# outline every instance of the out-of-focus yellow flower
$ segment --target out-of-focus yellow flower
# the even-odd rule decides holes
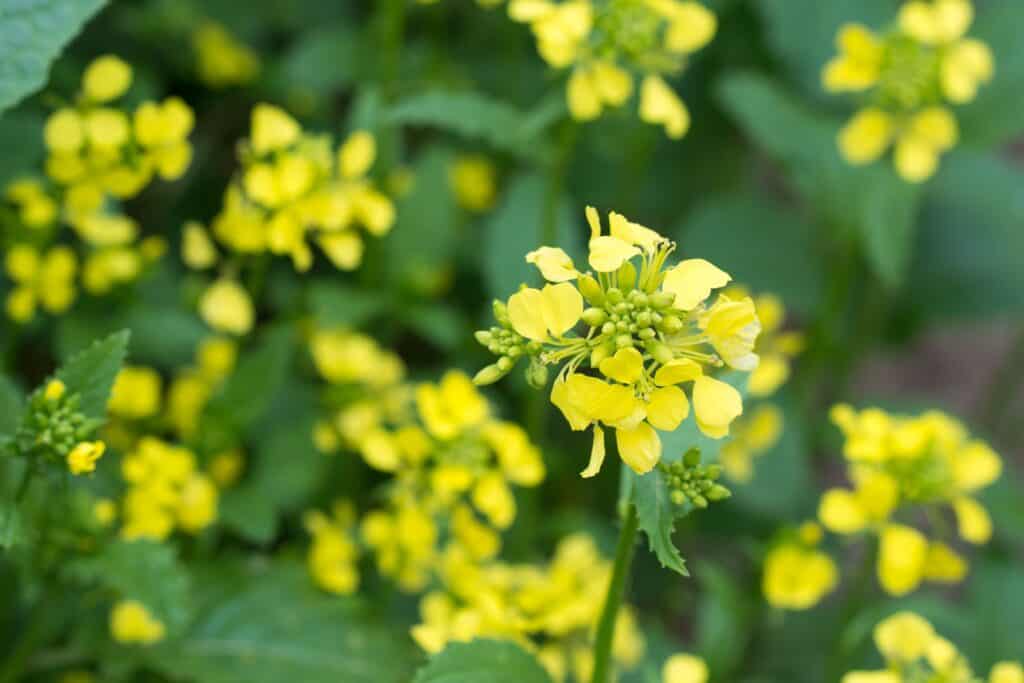
[[[202,296],[199,303],[199,311],[204,320],[216,331],[239,335],[246,335],[253,327],[255,314],[252,301],[247,291],[236,281],[228,279],[221,279],[209,286]]]
[[[357,564],[359,557],[359,550],[353,538],[354,510],[346,500],[334,503],[333,515],[329,517],[322,512],[314,511],[307,512],[304,518],[304,526],[313,539],[307,558],[309,570],[316,584],[322,589],[332,593],[345,595],[354,593],[358,587],[359,579]]]
[[[67,465],[70,472],[74,475],[79,475],[94,472],[96,467],[96,463],[103,455],[106,447],[104,442],[100,441],[93,442],[81,442],[74,446],[67,456]]]
[[[973,19],[971,0],[909,0],[902,5],[897,26],[885,34],[877,35],[866,27],[856,24],[843,25],[837,37],[838,55],[825,66],[822,76],[823,85],[829,92],[866,92],[871,104],[860,110],[839,133],[839,150],[848,162],[855,165],[871,163],[881,157],[891,145],[895,144],[894,160],[897,171],[907,181],[917,183],[928,179],[936,172],[941,154],[956,145],[959,125],[946,103],[963,104],[973,100],[981,84],[991,80],[994,72],[994,59],[988,47],[980,41],[964,37]]]
[[[449,168],[448,183],[453,190],[457,201],[464,208],[473,212],[485,212],[493,206],[496,195],[497,172],[493,163],[483,155],[468,155],[457,158]]]
[[[51,225],[58,217],[58,204],[47,192],[39,181],[26,178],[12,182],[7,187],[4,194],[6,199],[14,203],[18,209],[19,218],[24,225],[33,229],[41,228]]]
[[[108,410],[116,416],[131,419],[141,419],[151,417],[160,410],[162,383],[159,373],[150,368],[126,365],[119,373],[114,384],[108,404]]]
[[[55,246],[42,255],[33,247],[23,244],[14,246],[7,250],[4,263],[7,274],[16,286],[7,296],[6,309],[9,317],[16,322],[28,322],[34,317],[38,306],[50,313],[59,314],[68,309],[75,299],[74,277],[77,271],[77,262],[74,252],[67,246]]]
[[[995,664],[989,674],[988,683],[1024,683],[1024,669],[1020,662],[1012,661],[1003,661]]]
[[[775,446],[781,436],[783,427],[783,413],[776,405],[764,404],[756,407],[749,415],[738,418],[731,428],[731,439],[723,444],[719,457],[720,463],[727,475],[735,481],[746,482],[752,478],[754,460]]]
[[[110,614],[109,626],[112,637],[118,642],[126,644],[151,645],[164,639],[166,633],[164,624],[157,618],[141,603],[135,600],[123,600],[115,604]]]
[[[229,488],[237,482],[241,475],[245,464],[244,457],[240,449],[230,449],[216,454],[210,461],[208,467],[209,474],[215,484],[221,489]]]
[[[244,85],[250,83],[260,74],[260,61],[258,55],[236,38],[220,23],[207,19],[199,25],[192,36],[192,45],[196,54],[198,74],[203,83],[212,88],[223,88],[235,85]]]
[[[662,683],[707,683],[710,675],[707,665],[700,657],[688,654],[675,654],[665,661],[662,671]]]
[[[812,523],[806,523],[797,531],[772,549],[765,558],[762,581],[762,591],[767,602],[775,608],[794,610],[806,610],[816,605],[836,587],[839,577],[839,570],[830,556],[815,547],[821,539],[821,529]]]
[[[97,103],[107,102],[119,98],[130,87],[132,78],[132,71],[130,66],[118,57],[113,55],[104,55],[91,62],[83,76],[82,87],[84,96]]]

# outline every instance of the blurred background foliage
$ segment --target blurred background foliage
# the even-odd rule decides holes
[[[217,211],[254,103],[268,101],[286,108],[308,128],[341,136],[361,127],[376,133],[382,157],[374,172],[384,184],[412,179],[397,201],[397,224],[387,238],[369,245],[364,268],[349,276],[322,265],[298,278],[286,262],[271,265],[259,319],[278,321],[258,334],[214,406],[251,447],[248,474],[221,502],[222,531],[183,549],[188,568],[159,551],[106,568],[77,568],[144,584],[194,617],[182,650],[153,649],[145,662],[152,675],[203,680],[402,681],[420,660],[404,631],[415,619],[415,602],[372,580],[360,598],[331,598],[312,589],[297,561],[300,512],[341,494],[361,495],[377,480],[353,459],[325,460],[310,439],[316,396],[284,322],[306,318],[359,328],[400,353],[416,378],[433,379],[450,366],[472,371],[488,361],[470,333],[488,322],[490,300],[540,278],[520,256],[540,244],[557,244],[579,258],[586,237],[582,206],[614,209],[677,240],[682,254],[710,259],[755,291],[776,293],[791,312],[786,326],[807,332],[807,347],[780,399],[787,430],[728,503],[679,523],[676,536],[694,577],[683,580],[640,553],[632,597],[649,636],[648,663],[624,681],[649,681],[668,652],[685,648],[707,657],[715,681],[836,681],[837,672],[877,664],[869,632],[880,616],[908,606],[928,616],[983,672],[999,658],[1024,656],[1024,427],[1024,173],[1019,162],[1024,102],[1024,2],[979,0],[974,35],[988,42],[997,57],[996,77],[960,115],[963,136],[930,183],[907,185],[884,162],[856,169],[840,159],[834,141],[847,106],[821,90],[819,74],[843,21],[882,25],[897,11],[896,0],[713,0],[720,31],[674,84],[692,110],[693,128],[678,142],[622,109],[586,125],[567,119],[562,82],[537,55],[528,29],[469,0],[442,0],[433,4],[305,0],[114,1],[102,8],[54,65],[46,88],[0,116],[0,184],[42,163],[41,123],[94,56],[115,51],[136,69],[134,96],[180,94],[196,111],[194,163],[182,181],[155,186],[129,204],[145,235],[163,235],[176,250],[185,220],[209,220]],[[826,408],[836,400],[908,410],[937,406],[960,416],[1004,456],[1007,475],[983,495],[996,523],[994,541],[974,555],[969,582],[954,589],[927,588],[906,599],[888,599],[871,583],[862,591],[847,581],[819,607],[801,614],[772,611],[760,597],[760,556],[779,528],[812,517],[822,488],[843,478],[838,433],[826,420]],[[44,377],[58,361],[110,331],[132,328],[131,360],[169,372],[189,363],[206,328],[189,309],[200,285],[173,253],[152,273],[111,300],[82,299],[68,315],[19,330],[3,322],[0,403]],[[544,400],[519,378],[489,392],[506,418],[520,420],[543,448],[550,475],[540,488],[520,495],[520,513],[503,552],[514,561],[545,557],[559,535],[584,527],[612,546],[616,476],[583,482],[576,475],[589,444],[553,418]],[[260,73],[250,85],[211,89],[198,78],[193,35],[204,20],[216,20],[259,56]],[[498,168],[498,195],[490,211],[471,213],[458,204],[447,179],[454,158],[482,154]],[[27,622],[15,571],[0,556],[0,650],[6,657]],[[87,596],[52,596],[54,621],[39,627],[52,632],[93,609]],[[35,663],[43,673],[103,640],[86,629]],[[843,576],[852,573],[863,548],[854,548]],[[123,651],[118,666],[134,667]]]

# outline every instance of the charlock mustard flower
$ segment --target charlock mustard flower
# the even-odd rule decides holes
[[[67,310],[73,303],[76,293],[74,280],[78,265],[74,251],[69,247],[62,245],[53,247],[44,253],[27,244],[18,244],[7,250],[4,261],[5,271],[14,284],[14,288],[8,295],[6,301],[6,312],[13,321],[23,323],[33,319],[39,306],[49,313],[58,314]]]
[[[199,312],[205,322],[216,331],[242,336],[250,332],[254,324],[255,313],[252,300],[245,288],[234,279],[222,278],[210,285],[201,296],[199,303]]]
[[[849,672],[842,679],[842,683],[916,683],[920,681],[942,681],[946,683],[981,683],[981,679],[974,674],[969,662],[950,641],[938,634],[929,622],[915,613],[904,611],[892,615],[876,625],[873,633],[875,645],[885,660],[887,668],[883,670]],[[996,665],[990,674],[989,683],[998,683],[1004,675],[1011,676],[1005,681],[1014,681],[1013,662],[1005,662]]]
[[[485,212],[493,206],[496,195],[497,172],[495,166],[487,157],[480,155],[467,155],[459,157],[452,163],[448,173],[448,181],[460,206],[471,212]]]
[[[354,538],[355,510],[348,501],[339,501],[334,504],[332,513],[330,517],[319,511],[308,511],[304,517],[304,526],[313,539],[307,558],[307,564],[311,575],[318,586],[329,593],[346,595],[354,593],[358,587],[359,581],[358,562],[360,550]]]
[[[93,442],[82,442],[76,445],[67,455],[67,463],[69,471],[74,475],[79,475],[94,472],[96,467],[96,463],[103,455],[106,447],[103,441],[97,441]]]
[[[767,602],[775,608],[790,610],[806,610],[816,605],[836,587],[840,572],[831,557],[817,548],[822,536],[820,527],[813,523],[805,523],[800,529],[787,531],[782,538],[767,554],[764,564],[762,582],[762,592]]]
[[[108,404],[108,411],[116,416],[128,419],[143,419],[156,415],[160,408],[161,402],[162,381],[159,373],[150,368],[137,366],[125,366],[117,375]]]
[[[16,207],[20,222],[30,229],[40,229],[52,225],[58,217],[59,211],[58,204],[38,180],[30,178],[24,178],[10,183],[5,189],[4,198]]]
[[[310,135],[284,110],[268,104],[258,104],[252,112],[250,137],[240,150],[241,171],[226,191],[223,207],[213,223],[212,230],[217,239],[229,249],[242,253],[268,252],[290,256],[296,270],[305,271],[312,267],[313,255],[306,238],[313,240],[332,264],[343,270],[353,270],[361,263],[364,247],[358,225],[371,235],[379,237],[390,231],[395,219],[395,210],[391,201],[367,176],[376,158],[376,141],[372,134],[362,130],[354,132],[333,153],[329,137]]]
[[[222,24],[211,20],[205,20],[196,29],[192,36],[192,46],[196,55],[197,69],[200,79],[204,84],[212,88],[223,88],[251,83],[258,75],[261,67],[258,55],[232,35]]]
[[[164,624],[149,611],[141,602],[134,600],[124,600],[117,602],[110,613],[109,624],[110,632],[115,641],[126,644],[139,645],[152,645],[164,639],[166,632]]]
[[[581,474],[586,477],[597,475],[605,455],[604,427],[614,428],[620,457],[640,475],[653,469],[661,458],[661,442],[656,430],[674,431],[690,413],[690,401],[680,385],[689,383],[697,427],[710,438],[723,438],[743,409],[741,395],[732,385],[710,376],[710,371],[724,367],[750,373],[759,362],[753,348],[761,327],[751,298],[734,299],[721,293],[713,302],[708,301],[713,290],[726,286],[731,276],[705,260],[693,257],[670,267],[666,263],[675,246],[669,239],[614,212],[610,214],[610,234],[604,234],[596,209],[586,208],[591,231],[588,262],[595,274],[580,272],[563,250],[544,246],[526,255],[527,262],[535,264],[549,284],[540,289],[525,287],[494,307],[499,325],[477,333],[477,339],[500,359],[478,373],[475,382],[487,385],[507,374],[522,356],[530,359],[526,377],[535,386],[546,385],[548,365],[561,365],[551,392],[551,402],[561,410],[572,430],[594,429],[590,462]],[[588,329],[585,335],[572,334],[581,323]]]
[[[584,534],[575,534],[561,540],[550,563],[537,565],[512,565],[494,561],[480,564],[455,548],[442,558],[441,587],[426,594],[420,602],[421,622],[412,628],[412,636],[420,647],[431,653],[440,651],[450,642],[470,641],[475,638],[494,638],[513,641],[536,653],[538,659],[556,681],[590,681],[593,657],[592,632],[601,610],[606,586],[611,574],[611,564],[600,555],[593,540]],[[620,611],[613,644],[613,657],[620,668],[627,669],[639,663],[645,647],[632,610],[627,606]],[[676,679],[666,679],[667,683],[677,683]]]
[[[642,78],[639,93],[639,117],[645,122],[662,126],[671,139],[683,137],[690,125],[689,111],[663,78],[682,71],[689,56],[709,43],[717,30],[717,19],[711,11],[695,0],[610,0],[603,2],[584,0],[510,0],[508,11],[513,20],[529,24],[536,38],[538,51],[547,63],[557,69],[571,68],[566,94],[570,113],[576,120],[587,121],[598,118],[605,109],[622,106],[634,93],[634,77]]]
[[[708,683],[710,674],[707,664],[702,658],[689,654],[675,654],[668,658],[662,668],[662,683]]]
[[[1024,667],[1020,662],[1014,661],[1001,661],[994,665],[989,675],[988,683],[1024,683]]]
[[[176,527],[190,534],[197,534],[212,523],[217,517],[218,495],[217,488],[207,476],[198,471],[196,457],[191,451],[147,435],[139,440],[134,450],[124,457],[121,463],[121,474],[128,487],[122,501],[122,527],[119,535],[126,539],[147,538],[157,540],[167,539]]]
[[[908,0],[902,5],[896,26],[878,35],[860,24],[844,24],[837,37],[838,55],[824,67],[822,78],[825,89],[831,92],[864,93],[864,106],[840,132],[838,142],[841,153],[849,163],[859,165],[876,161],[891,145],[895,146],[894,161],[898,173],[909,182],[922,182],[933,175],[938,166],[940,155],[955,145],[959,135],[957,121],[949,106],[968,103],[975,98],[980,85],[992,79],[994,71],[994,59],[987,45],[976,39],[964,38],[975,16],[971,0]]]
[[[818,515],[824,525],[834,533],[849,534],[869,530],[879,535],[878,579],[889,594],[900,595],[913,591],[923,580],[954,582],[962,580],[967,570],[966,561],[945,543],[928,541],[924,534],[912,527],[891,520],[900,505],[936,507],[949,505],[956,517],[960,538],[972,544],[986,543],[990,536],[992,525],[988,513],[972,495],[999,478],[1002,466],[1000,458],[987,444],[970,438],[965,429],[957,420],[934,410],[917,417],[891,415],[872,407],[858,412],[845,404],[833,407],[832,418],[845,435],[844,455],[850,463],[849,472],[854,489],[830,489],[822,496]]]

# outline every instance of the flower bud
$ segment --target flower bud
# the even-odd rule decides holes
[[[632,336],[627,334],[622,335],[618,335],[615,339],[616,347],[620,349],[632,347],[634,344]]]
[[[687,500],[686,495],[682,491],[676,490],[670,491],[670,500],[676,505],[683,505]]]
[[[617,272],[618,280],[619,285],[624,292],[630,292],[635,286],[636,278],[637,274],[635,266],[629,261],[625,261]]]
[[[621,290],[613,287],[608,289],[605,294],[608,303],[615,304],[622,303],[624,300],[624,296]]]
[[[542,389],[547,385],[548,377],[548,368],[536,358],[534,356],[526,369],[525,374],[526,379],[529,385],[535,389]]]
[[[646,311],[642,311],[635,316],[635,321],[638,326],[642,328],[646,328],[650,327],[653,321],[650,312]]]
[[[596,279],[590,275],[586,274],[581,276],[577,279],[577,286],[580,292],[586,300],[592,306],[600,306],[604,304],[605,296],[600,285]]]
[[[653,293],[650,297],[650,305],[657,309],[665,309],[672,305],[675,299],[675,293],[662,291]]]
[[[483,386],[491,384],[501,379],[507,372],[500,369],[497,364],[491,364],[480,370],[473,378],[473,383],[478,386]]]
[[[649,296],[640,290],[635,290],[630,293],[628,298],[631,303],[638,307],[646,306],[649,301]]]
[[[731,497],[731,491],[720,484],[714,484],[709,490],[706,495],[709,500],[714,501],[719,501]]]
[[[492,304],[492,307],[495,320],[504,327],[507,327],[511,325],[508,315],[505,303],[499,300],[495,299]]]
[[[503,356],[497,360],[496,364],[502,371],[507,373],[515,364],[513,360],[506,356]]]
[[[474,335],[477,341],[483,346],[488,347],[491,343],[493,336],[490,331],[486,330],[479,330],[474,333]]]
[[[583,311],[581,318],[585,323],[591,327],[601,327],[607,320],[607,314],[603,309],[592,307]]]
[[[683,324],[679,317],[672,315],[667,315],[663,317],[659,327],[665,334],[674,334],[680,332],[683,328]]]
[[[701,463],[701,453],[699,448],[693,447],[687,451],[683,457],[683,462],[686,467],[695,467]]]
[[[670,348],[662,342],[653,339],[648,341],[644,345],[645,350],[659,363],[665,364],[673,360],[674,356]]]

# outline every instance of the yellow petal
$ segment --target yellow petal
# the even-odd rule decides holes
[[[120,97],[130,86],[132,78],[132,70],[130,66],[119,58],[113,55],[104,55],[94,60],[88,67],[83,75],[82,88],[86,97],[94,102],[106,102]]]
[[[346,178],[356,178],[365,175],[373,163],[376,157],[376,141],[372,134],[364,130],[360,130],[352,133],[340,148],[338,152],[338,167],[342,176]]]
[[[545,299],[541,291],[533,288],[525,288],[510,297],[507,306],[509,318],[516,332],[528,339],[542,341],[547,338],[547,327],[544,317]]]
[[[539,269],[542,275],[547,281],[557,283],[576,279],[579,274],[574,265],[573,261],[565,251],[559,248],[547,247],[545,246],[526,254],[526,262],[533,264]]]
[[[882,110],[874,108],[865,108],[856,114],[839,133],[838,142],[842,155],[847,162],[856,165],[862,165],[878,160],[890,143],[893,135],[894,126],[891,116]]]
[[[822,84],[827,92],[856,92],[866,90],[877,83],[880,69],[878,65],[862,63],[845,56],[839,56],[828,61],[822,71]]]
[[[620,458],[635,472],[641,475],[651,471],[660,459],[661,455],[661,443],[657,433],[651,426],[645,423],[641,423],[632,430],[616,429],[616,439]]]
[[[974,9],[970,0],[936,0],[933,12],[938,41],[942,43],[948,43],[959,39],[966,33],[974,18]]]
[[[790,365],[788,359],[780,354],[773,354],[768,356],[762,355],[756,368],[751,372],[748,382],[748,392],[753,396],[762,397],[771,395],[786,382],[790,374]]]
[[[655,375],[655,383],[659,386],[666,386],[694,380],[703,374],[702,367],[696,362],[690,359],[675,359],[659,368]]]
[[[855,533],[864,529],[867,523],[867,517],[856,495],[851,491],[844,489],[830,489],[824,493],[819,504],[818,513],[818,518],[825,527],[834,533],[845,534]]]
[[[957,521],[959,534],[965,540],[974,544],[982,544],[988,542],[992,534],[992,521],[987,511],[978,501],[966,496],[962,496],[954,500],[952,504]]]
[[[967,103],[974,99],[980,84],[991,80],[994,73],[994,59],[988,46],[980,41],[971,39],[959,42],[946,53],[941,64],[941,82],[944,93],[948,99],[957,104]]]
[[[643,373],[643,358],[639,351],[631,347],[618,350],[615,355],[602,360],[599,366],[600,371],[606,376],[624,384],[632,384],[639,380]]]
[[[579,121],[590,121],[599,117],[602,110],[602,103],[600,95],[592,77],[590,70],[585,67],[577,67],[571,74],[567,84],[566,96],[569,110],[573,118]]]
[[[730,275],[704,259],[687,259],[682,261],[665,274],[662,290],[676,295],[673,306],[678,309],[686,311],[691,310],[696,307],[708,297],[712,290],[725,286],[731,279]]]
[[[569,396],[569,391],[566,382],[560,374],[553,384],[550,399],[552,403],[560,410],[573,431],[580,431],[587,428],[593,422],[593,417],[588,415],[573,404]]]
[[[575,326],[580,319],[583,311],[583,300],[581,295],[573,284],[567,282],[546,285],[541,292],[542,298],[542,317],[545,325],[553,336],[560,337]]]
[[[606,451],[604,433],[600,426],[595,425],[593,431],[593,439],[590,457],[587,467],[580,473],[580,477],[587,478],[595,476],[599,472],[605,457]]]
[[[610,231],[611,235],[629,243],[640,247],[647,251],[651,251],[666,240],[655,231],[628,220],[623,215],[613,211],[609,215]]]
[[[988,683],[1024,683],[1024,669],[1020,662],[1008,661],[1003,661],[996,664],[989,673]]]
[[[918,615],[911,612],[904,611],[894,614],[876,625],[873,635],[876,646],[886,659],[904,663],[913,661],[924,655],[929,645],[935,637],[934,629],[928,621]]]
[[[900,176],[909,182],[918,183],[925,181],[934,174],[938,166],[939,157],[937,148],[927,140],[911,134],[902,136],[896,147],[895,154],[895,165]]]
[[[593,86],[603,102],[612,106],[618,106],[624,103],[632,94],[633,84],[632,78],[629,72],[616,65],[610,61],[602,60],[594,63],[591,69],[590,75]]]
[[[886,521],[895,509],[899,501],[899,485],[895,478],[885,472],[874,468],[867,467],[862,470],[853,470],[856,484],[856,494],[861,506],[870,521],[879,522]]]
[[[957,583],[963,580],[967,572],[967,563],[965,559],[954,551],[946,544],[934,541],[929,547],[925,565],[925,576],[927,580],[946,583]]]
[[[958,489],[968,492],[972,492],[985,487],[998,479],[1002,471],[1002,462],[998,455],[986,444],[982,442],[972,442],[956,455],[952,461],[953,479]]]
[[[50,115],[46,122],[44,129],[44,138],[47,148],[55,152],[77,152],[85,142],[85,124],[78,112],[69,108],[63,108]]]
[[[707,665],[701,658],[687,654],[675,654],[668,658],[663,666],[662,675],[662,683],[707,683],[709,676],[709,671]]]
[[[700,324],[713,347],[729,367],[749,372],[757,367],[759,358],[753,351],[761,326],[752,300],[749,296],[735,302],[723,294],[705,315],[701,317]]]
[[[601,236],[601,224],[600,217],[596,209],[590,205],[585,208],[585,216],[591,231],[591,241]]]
[[[689,414],[689,403],[684,392],[678,386],[668,386],[651,391],[646,409],[647,419],[649,423],[657,429],[664,431],[674,431]]]
[[[301,129],[298,123],[282,109],[269,104],[258,104],[252,112],[251,131],[251,143],[254,151],[260,155],[289,146],[295,142],[301,133]]]
[[[611,236],[592,237],[589,243],[589,264],[597,272],[614,272],[625,262],[635,256],[640,254],[640,250],[636,247],[621,239]]]
[[[641,87],[639,115],[644,122],[663,125],[668,136],[673,139],[681,138],[689,128],[690,122],[690,115],[684,104],[675,93],[660,76],[649,75],[644,78]]]
[[[717,29],[717,19],[714,13],[699,3],[690,1],[676,4],[673,14],[674,16],[666,32],[665,41],[665,47],[671,51],[681,53],[692,53],[706,46],[713,38]]]
[[[913,527],[897,524],[890,524],[883,529],[880,536],[879,555],[877,570],[880,583],[889,595],[902,596],[916,589],[924,577],[925,561],[927,557],[928,543],[925,537]],[[884,650],[880,642],[879,648]]]
[[[944,107],[929,107],[915,115],[910,124],[910,130],[914,136],[927,141],[935,148],[939,150],[948,150],[956,144],[958,137],[958,127],[957,122],[951,111]]]
[[[720,438],[728,434],[729,426],[733,420],[742,413],[742,397],[734,387],[722,381],[706,376],[700,376],[694,381],[693,396],[694,408],[698,426],[704,434],[712,438]]]
[[[904,33],[921,42],[928,44],[932,44],[938,41],[938,30],[934,7],[923,0],[913,0],[903,4],[899,14],[899,22],[900,28]]]

